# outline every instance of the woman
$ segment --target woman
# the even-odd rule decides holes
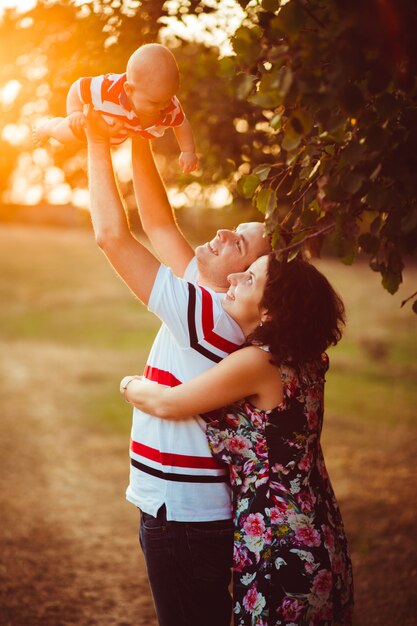
[[[325,375],[329,362],[324,350],[340,341],[344,321],[344,305],[325,277],[312,265],[299,258],[287,263],[279,262],[272,253],[255,261],[246,273],[229,275],[230,286],[223,303],[225,309],[244,331],[248,344],[205,373],[180,386],[168,388],[143,381],[138,377],[122,379],[121,389],[127,400],[144,411],[164,419],[186,419],[190,415],[207,412],[224,405],[223,417],[207,424],[207,435],[214,456],[229,465],[233,499],[235,532],[234,555],[234,609],[236,626],[302,626],[348,626],[352,618],[352,572],[342,520],[326,470],[320,444]]]

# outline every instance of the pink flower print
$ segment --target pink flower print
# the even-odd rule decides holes
[[[309,411],[307,415],[307,417],[308,427],[312,430],[316,430],[318,426],[319,421],[319,417],[316,411]]]
[[[245,462],[243,466],[243,472],[245,476],[251,475],[253,472],[256,466],[256,464],[255,460],[250,459],[246,461]]]
[[[344,562],[340,554],[336,554],[333,559],[332,564],[332,568],[335,573],[338,574],[342,573],[344,569]]]
[[[268,480],[269,476],[269,472],[268,467],[263,467],[259,472],[256,479],[255,483],[255,487],[257,488],[261,485],[266,483]]]
[[[287,507],[286,503],[284,498],[271,494],[271,499],[277,508],[281,509],[283,512],[286,511]]]
[[[298,468],[303,471],[308,471],[311,469],[313,462],[313,454],[311,450],[307,451],[298,464]]]
[[[287,487],[281,483],[277,481],[271,481],[270,483],[270,487],[272,491],[278,492],[285,493],[288,491]]]
[[[266,543],[264,544],[271,545],[272,541],[272,528],[270,527],[269,526],[266,530],[264,537],[265,542]]]
[[[265,525],[263,517],[264,516],[260,513],[249,514],[243,526],[244,530],[247,535],[259,537],[262,536],[265,530]]]
[[[268,457],[268,453],[266,441],[263,437],[262,439],[255,444],[255,450],[257,457],[266,458]]]
[[[330,593],[332,586],[333,581],[331,572],[327,570],[321,569],[317,574],[314,579],[311,590],[314,594],[323,598],[327,597]]]
[[[227,424],[236,429],[239,425],[239,419],[240,419],[238,414],[233,412],[234,413],[227,413],[225,417],[225,420]]]
[[[299,600],[295,598],[291,599],[286,597],[283,601],[281,606],[281,610],[283,617],[286,622],[293,622],[299,618],[303,611],[303,604]]]
[[[259,411],[253,410],[252,406],[248,403],[245,404],[246,410],[252,424],[257,428],[261,427],[265,421],[265,415],[263,412]]]
[[[289,473],[293,467],[294,466],[294,462],[292,461],[289,463],[284,467],[282,464],[276,463],[271,467],[271,472],[274,473],[281,473],[285,475]]]
[[[240,454],[251,447],[250,441],[241,435],[234,435],[225,442],[225,448],[233,454]]]
[[[271,523],[273,524],[277,524],[282,523],[286,520],[285,519],[283,512],[277,507],[272,507],[270,510],[270,515]]]
[[[238,472],[238,470],[236,466],[232,464],[232,465],[229,466],[230,480],[232,485],[237,486],[241,485],[242,481]]]
[[[252,614],[254,616],[260,615],[264,606],[265,608],[266,601],[263,595],[257,591],[256,586],[253,586],[246,594],[243,599],[243,605],[247,612]]]
[[[251,560],[249,556],[248,550],[243,546],[235,543],[233,551],[233,570],[237,572],[241,572],[245,568],[251,564]]]
[[[306,491],[302,491],[296,495],[297,502],[302,510],[309,512],[313,510],[316,501],[316,497],[310,492]]]
[[[299,545],[304,545],[310,547],[316,547],[320,545],[320,533],[311,526],[301,526],[296,529],[295,535],[295,539]]]
[[[334,535],[330,527],[326,525],[322,525],[321,528],[324,535],[325,543],[326,547],[330,550],[334,550],[335,542]]]

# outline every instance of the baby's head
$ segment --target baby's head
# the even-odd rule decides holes
[[[152,115],[166,108],[179,87],[179,70],[174,55],[164,46],[152,43],[141,46],[129,58],[126,72],[127,76],[124,88],[134,112]]]

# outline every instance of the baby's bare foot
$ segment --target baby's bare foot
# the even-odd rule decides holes
[[[46,124],[42,124],[32,129],[32,138],[35,145],[39,147],[43,145],[47,142],[50,137],[49,133],[46,127]]]

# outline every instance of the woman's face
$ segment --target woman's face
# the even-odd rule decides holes
[[[266,310],[261,308],[261,302],[266,284],[267,278],[268,256],[266,255],[255,260],[246,272],[230,274],[228,280],[230,285],[223,302],[223,307],[228,314],[239,324],[246,337],[260,324],[262,319],[266,314]]]

